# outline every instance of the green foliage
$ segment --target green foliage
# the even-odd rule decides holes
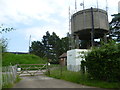
[[[6,88],[12,88],[14,86],[12,85],[14,84],[10,83],[8,84],[7,84],[2,87],[3,89]]]
[[[84,75],[85,73],[85,68],[86,64],[84,60],[82,60],[81,63],[81,71]]]
[[[113,17],[112,21],[110,23],[110,32],[111,30],[110,34],[115,37],[117,37],[117,41],[120,41],[120,13],[112,15]]]
[[[110,43],[102,45],[101,47],[97,47],[93,48],[91,52],[89,52],[85,58],[86,62],[87,70],[91,78],[100,79],[98,80],[113,81],[120,81],[119,75],[120,77],[120,71],[119,73],[120,69],[120,44],[116,44],[115,42],[111,41]]]
[[[59,35],[58,37],[54,31],[51,36],[50,34],[47,30],[46,35],[44,35],[42,41],[33,41],[31,47],[30,46],[30,51],[31,53],[41,57],[44,58],[42,57],[47,57],[50,61],[50,62],[55,64],[60,62],[58,60],[58,59],[60,55],[64,53],[65,51],[66,53],[69,48],[69,44],[68,46],[69,42],[69,41],[68,37],[62,38],[60,40]]]
[[[75,72],[69,71],[65,68],[67,67],[63,67],[62,72],[62,76],[61,73],[61,69],[59,68],[54,69],[50,71],[50,77],[57,78],[57,79],[61,79],[72,82],[84,85],[96,87],[105,88],[120,88],[119,84],[120,86],[120,83],[118,82],[108,82],[99,80],[91,79],[89,77],[87,73],[83,74],[79,72]]]
[[[17,83],[22,80],[17,74],[15,83]]]
[[[120,13],[112,15],[113,17],[112,21],[110,22],[111,28],[111,30],[119,30],[120,28],[120,24],[119,26],[120,22]],[[116,31],[116,33],[117,33],[117,32]]]
[[[6,52],[7,50],[7,46],[8,44],[7,39],[3,38],[0,38],[0,47],[2,47],[2,52]]]
[[[41,57],[44,56],[44,48],[41,42],[39,41],[33,41],[31,47],[30,48],[30,52],[33,54]]]
[[[17,75],[16,79],[14,83],[10,83],[3,86],[2,85],[2,89],[7,88],[12,88],[16,82],[17,83],[22,79]],[[3,75],[3,77],[4,77],[4,76]]]
[[[7,50],[7,43],[8,45],[7,39],[3,38],[0,37],[0,50],[2,46],[2,52],[8,51]],[[16,29],[13,28],[3,27],[3,23],[0,27],[0,34],[4,33],[5,32],[6,33]]]
[[[45,64],[46,63],[46,59],[44,59],[32,54],[17,54],[19,55],[15,54],[7,53],[3,53],[3,57],[2,64],[3,66],[7,66],[11,64],[10,63],[13,65],[18,64]]]
[[[4,27],[3,24],[0,26],[0,33],[1,35],[4,31],[6,33],[16,29],[12,28]]]

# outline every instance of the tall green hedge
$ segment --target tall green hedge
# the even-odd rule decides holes
[[[120,81],[120,44],[116,44],[116,43],[112,41],[113,42],[111,42],[107,44],[102,45],[101,47],[97,47],[93,48],[91,52],[89,52],[85,58],[86,62],[86,65],[88,73],[89,74],[91,78],[93,78],[106,81]]]

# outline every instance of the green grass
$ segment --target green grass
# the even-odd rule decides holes
[[[1,88],[12,88],[14,86],[12,85],[14,84],[10,83],[5,85]]]
[[[19,64],[45,64],[47,60],[39,57],[35,55],[31,54],[17,54],[19,55],[15,54],[8,53],[4,53],[3,52],[2,57],[3,55],[2,66],[9,66],[11,62],[12,65]]]
[[[18,76],[17,75],[15,83],[17,83],[21,80],[23,80]]]
[[[84,74],[84,75],[79,72],[75,72],[69,71],[66,70],[66,66],[64,69],[63,67],[62,74],[61,76],[61,70],[60,69],[58,70],[59,69],[53,70],[50,72],[50,77],[57,78],[57,79],[61,79],[72,82],[84,85],[96,87],[105,88],[120,88],[120,82],[107,82],[98,80],[90,79],[87,74]]]
[[[12,88],[14,85],[15,84],[17,83],[22,79],[18,76],[17,75],[15,82],[14,83],[10,83],[3,86],[2,88]]]

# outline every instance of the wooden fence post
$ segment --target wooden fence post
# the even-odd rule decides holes
[[[60,70],[60,74],[62,78],[62,73],[63,69],[62,71],[62,65],[60,65],[61,69]]]
[[[50,77],[50,71],[48,63],[47,64],[48,74]]]

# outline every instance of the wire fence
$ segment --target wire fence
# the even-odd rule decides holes
[[[17,65],[13,66],[10,66],[2,67],[2,86],[7,85],[11,83],[11,84],[14,83],[15,79],[16,81],[17,73]]]

